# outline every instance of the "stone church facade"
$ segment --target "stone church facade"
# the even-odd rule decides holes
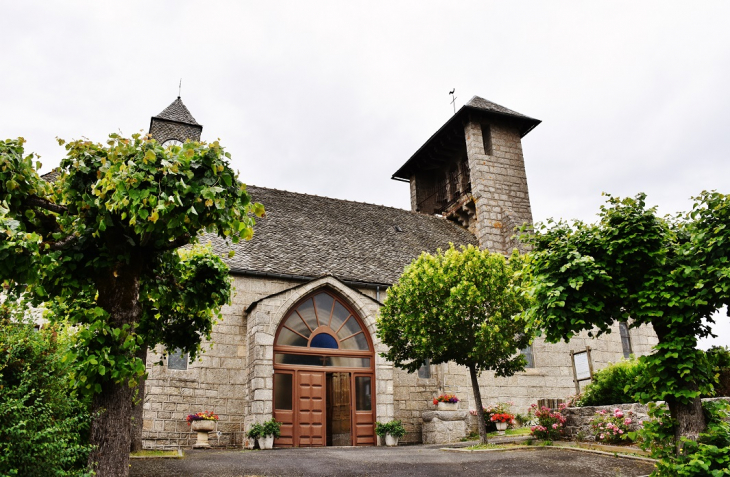
[[[188,414],[208,410],[220,415],[216,434],[211,435],[212,446],[251,446],[244,434],[251,425],[274,417],[284,424],[276,446],[375,445],[374,422],[401,418],[407,429],[404,442],[422,442],[430,439],[423,431],[424,416],[434,409],[431,400],[440,393],[457,394],[461,411],[476,410],[467,369],[450,363],[423,366],[414,374],[400,370],[378,355],[386,349],[376,336],[376,320],[388,290],[406,266],[423,251],[432,252],[450,245],[472,244],[505,254],[522,247],[513,237],[514,228],[532,219],[521,141],[540,122],[476,96],[459,110],[393,175],[393,179],[410,183],[411,211],[259,187],[248,187],[252,197],[267,208],[266,218],[257,222],[253,240],[233,246],[213,237],[209,239],[231,269],[234,291],[231,305],[224,307],[222,320],[216,324],[200,360],[188,364],[186,357],[159,348],[148,354],[148,377],[144,405],[143,441],[146,448],[193,445],[194,435],[184,420]],[[479,379],[484,404],[514,400],[514,411],[523,412],[540,398],[563,398],[575,392],[570,352],[590,347],[593,369],[599,369],[630,354],[647,355],[657,340],[652,328],[627,329],[616,326],[612,333],[595,340],[582,333],[568,343],[546,344],[539,337],[525,353],[531,365],[523,373],[500,379],[485,371]],[[161,142],[200,139],[202,129],[179,98],[151,121],[150,133]],[[153,365],[163,357],[164,366]]]

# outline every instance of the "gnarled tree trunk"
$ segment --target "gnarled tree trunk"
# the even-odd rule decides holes
[[[469,368],[477,412],[478,418],[478,426],[480,438],[480,442],[483,444],[487,444],[488,442],[487,438],[486,425],[484,421],[483,406],[478,381],[476,366],[472,365]]]
[[[700,433],[705,431],[706,425],[701,403],[701,397],[696,397],[691,404],[684,404],[669,400],[667,402],[672,418],[676,420],[677,424],[675,431],[675,438],[677,454],[682,452],[682,446],[680,438],[683,437],[696,441]]]
[[[94,415],[90,431],[90,443],[95,446],[89,457],[89,464],[96,472],[98,477],[127,477],[129,472],[129,455],[131,435],[131,420],[134,389],[125,381],[117,383],[110,380],[102,385],[102,392],[95,395],[92,401],[92,411]],[[108,314],[111,327],[120,328],[126,324],[130,325],[132,331],[140,318],[139,290],[142,262],[139,257],[131,255],[129,263],[121,263],[97,277],[98,303]],[[135,355],[129,355],[128,359],[133,360]]]

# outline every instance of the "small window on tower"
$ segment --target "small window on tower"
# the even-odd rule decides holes
[[[430,360],[431,359],[427,358],[426,359],[420,367],[419,366],[418,373],[418,377],[424,379],[428,379],[431,377]]]
[[[484,150],[484,154],[488,155],[492,155],[492,149],[491,130],[489,125],[484,123],[481,125],[482,131],[482,137]]]

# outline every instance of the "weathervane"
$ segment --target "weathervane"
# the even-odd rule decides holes
[[[454,115],[455,113],[455,100],[458,98],[454,95],[455,91],[455,88],[454,88],[448,93],[453,97],[451,102],[453,106],[454,110]]]
[[[182,79],[180,79],[179,84],[179,91],[178,98],[182,97],[181,96],[181,83]]]

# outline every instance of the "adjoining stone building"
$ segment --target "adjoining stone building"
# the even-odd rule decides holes
[[[406,442],[422,442],[422,413],[433,410],[432,398],[441,393],[458,394],[461,410],[475,409],[467,369],[448,363],[435,366],[425,363],[416,374],[400,371],[378,354],[386,349],[376,336],[376,320],[387,291],[408,264],[423,251],[432,252],[450,245],[472,244],[505,254],[521,246],[513,237],[514,227],[532,221],[521,139],[541,122],[475,96],[459,110],[393,175],[393,179],[410,182],[412,211],[259,187],[248,187],[252,197],[266,206],[266,218],[258,220],[252,241],[231,245],[212,237],[213,246],[230,266],[235,291],[231,306],[226,306],[201,359],[190,364],[185,357],[170,353],[163,366],[154,366],[164,349],[149,354],[144,412],[144,447],[191,445],[194,438],[184,419],[187,414],[209,409],[219,415],[218,434],[210,440],[213,445],[246,445],[245,431],[251,424],[274,418],[284,423],[278,446],[375,445],[373,422],[402,419],[407,429]],[[570,353],[591,346],[593,367],[597,370],[630,354],[646,355],[657,341],[652,328],[627,329],[616,325],[613,333],[594,340],[582,333],[567,343],[548,345],[540,339],[524,351],[530,364],[527,370],[507,379],[483,373],[479,381],[484,402],[513,401],[519,413],[541,398],[562,398],[575,392]],[[151,121],[150,133],[161,142],[199,139],[202,129],[179,98]]]

